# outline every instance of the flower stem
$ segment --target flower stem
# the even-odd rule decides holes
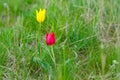
[[[56,67],[56,62],[54,53],[53,46],[51,46],[51,48],[52,56],[55,67]]]
[[[38,28],[38,32],[37,37],[38,41],[37,39],[38,49],[38,53],[41,53],[41,48],[40,44],[41,38],[41,22],[39,27]]]

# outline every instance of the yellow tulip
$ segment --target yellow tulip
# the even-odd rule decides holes
[[[40,11],[36,10],[36,18],[39,23],[43,22],[45,19],[46,10],[45,9],[41,10],[42,9],[38,10]]]

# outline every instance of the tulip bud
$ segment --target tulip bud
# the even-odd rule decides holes
[[[54,45],[56,41],[54,33],[47,33],[46,36],[46,44],[49,46]]]

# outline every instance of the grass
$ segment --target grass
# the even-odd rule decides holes
[[[118,0],[61,0],[10,0],[12,1],[6,0],[2,0],[0,3],[0,79],[3,80],[119,80],[120,78],[120,39],[120,23],[119,25],[120,17],[120,5],[119,7],[120,1]],[[40,25],[36,20],[36,15],[35,11],[40,8],[44,8],[47,10],[46,15],[45,21]],[[45,42],[45,34],[52,31],[53,30],[56,36],[56,44],[53,46],[47,46]],[[37,31],[39,31],[41,36],[37,37]],[[38,29],[41,25],[41,30]]]

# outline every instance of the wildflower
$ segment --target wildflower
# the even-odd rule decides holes
[[[43,22],[45,19],[46,9],[40,10],[42,9],[38,10],[40,11],[36,10],[36,18],[39,23]]]
[[[56,35],[52,32],[53,33],[47,33],[46,36],[46,43],[48,46],[53,45],[54,45],[56,41],[55,36]]]

